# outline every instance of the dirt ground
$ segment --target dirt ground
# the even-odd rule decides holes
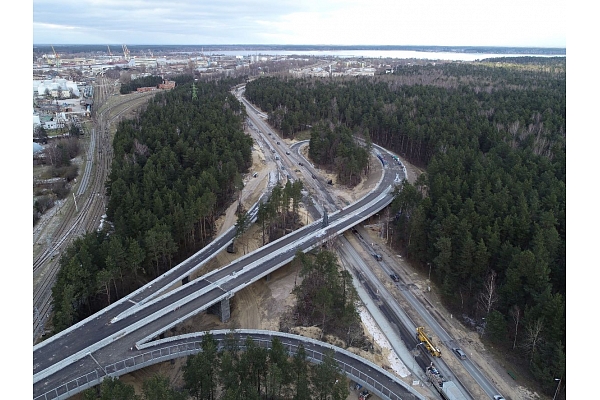
[[[292,293],[293,287],[301,282],[298,269],[291,263],[274,272],[269,281],[261,280],[239,292],[231,300],[231,319],[226,323],[222,323],[217,316],[204,313],[196,316],[177,327],[174,333],[169,332],[167,336],[207,330],[244,328],[251,329],[279,330],[280,319],[284,312],[295,303],[295,297]],[[268,181],[268,172],[274,167],[256,144],[253,149],[253,166],[244,181],[245,185],[241,198],[243,206],[247,209],[255,202]],[[183,376],[181,368],[185,363],[185,359],[178,359],[173,362],[162,363],[122,376],[120,380],[134,386],[136,393],[141,394],[141,385],[144,380],[156,374],[167,376],[175,387],[183,387]],[[224,251],[219,254],[192,278],[199,276],[230,263],[239,257],[260,247],[262,240],[260,228],[254,224],[242,237],[236,254],[231,254]],[[372,163],[376,166],[369,177],[351,191],[343,191],[340,187],[335,187],[335,192],[351,203],[369,192],[378,181],[381,169],[375,159]],[[217,220],[217,236],[236,223],[237,201]],[[375,343],[375,350],[372,354],[358,349],[348,348],[348,350],[360,355],[379,365],[386,366],[387,352]],[[294,328],[291,332],[318,339],[321,335],[320,329],[316,327]],[[313,222],[312,217],[301,207],[301,221]],[[340,340],[332,337],[326,337],[325,340],[333,344],[344,345]],[[356,392],[351,391],[349,399],[356,399],[358,396]],[[323,173],[320,176],[334,179],[333,175]],[[258,177],[253,177],[254,172],[258,173]]]
[[[239,292],[231,300],[231,320],[223,324],[217,316],[204,313],[196,316],[177,327],[175,335],[205,330],[241,328],[279,330],[279,323],[283,313],[294,304],[295,300],[292,290],[300,281],[297,268],[291,263],[273,273],[269,281],[261,280]],[[415,284],[430,303],[434,313],[451,335],[457,339],[468,356],[480,369],[484,370],[507,399],[539,399],[539,396],[516,384],[506,373],[506,367],[495,361],[490,353],[481,342],[477,334],[464,327],[442,307],[434,287],[427,291],[428,286],[432,286],[423,274],[415,271],[409,264],[386,245],[384,238],[380,238],[378,233],[373,226],[369,231],[370,240],[380,246],[381,250],[398,263],[393,267],[407,280]],[[149,367],[121,377],[123,382],[134,385],[136,393],[140,394],[142,381],[156,374],[167,376],[175,387],[183,388],[183,374],[181,368],[186,362],[183,358]],[[268,181],[268,171],[272,168],[256,144],[253,151],[254,159],[252,169],[245,181],[245,189],[241,199],[246,209],[257,200],[257,194],[264,188]],[[221,253],[201,270],[199,276],[231,262],[245,253],[253,251],[261,245],[262,239],[259,227],[254,225],[245,234],[242,240],[245,248],[238,248],[237,254]],[[345,190],[336,184],[333,189],[335,194],[341,197],[347,202],[352,202],[365,195],[378,181],[381,167],[379,162],[373,162],[371,175],[359,185],[351,190]],[[391,371],[388,359],[388,349],[383,349],[374,342],[375,348],[372,353],[353,348],[347,349]],[[235,223],[237,203],[231,206],[218,222],[218,235]],[[476,386],[454,357],[444,357],[465,384]],[[301,328],[297,327],[291,332],[317,339],[322,335],[318,327]],[[421,171],[405,162],[409,181],[414,182]],[[341,340],[331,337],[325,337],[327,342],[345,347]],[[358,393],[351,390],[348,400],[357,400]],[[323,177],[334,179],[334,175],[322,173]],[[251,177],[254,172],[259,173],[256,178]],[[368,331],[365,326],[365,335],[371,336]],[[389,282],[390,291],[395,290]],[[307,215],[301,220],[306,221]],[[402,301],[398,294],[398,301]]]

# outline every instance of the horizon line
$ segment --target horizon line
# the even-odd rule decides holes
[[[533,49],[557,49],[566,50],[566,47],[556,46],[522,46],[500,45],[399,45],[377,44],[285,44],[265,43],[261,44],[257,43],[251,44],[234,43],[226,44],[165,44],[135,43],[128,46],[243,46],[247,47],[254,46],[263,46],[296,47],[300,46],[329,47],[411,47],[435,47],[458,48],[466,47],[475,48],[510,48]],[[74,43],[33,43],[34,46],[84,46],[103,46],[108,43],[84,43],[80,44]],[[111,43],[114,45],[118,45],[122,43]]]

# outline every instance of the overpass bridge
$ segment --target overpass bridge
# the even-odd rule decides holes
[[[372,193],[356,203],[329,216],[329,226],[322,228],[320,220],[291,233],[253,252],[218,270],[212,272],[146,302],[135,303],[129,299],[120,303],[118,307],[110,307],[34,347],[34,390],[40,383],[46,387],[49,381],[57,378],[57,373],[76,366],[76,362],[94,352],[105,354],[97,357],[107,364],[121,357],[115,349],[126,350],[155,336],[218,303],[222,312],[228,309],[229,300],[235,293],[291,261],[298,250],[306,252],[368,218],[390,204],[393,198],[390,192],[392,187],[388,185],[382,193]]]
[[[317,221],[268,244],[224,267],[191,281],[189,275],[206,263],[207,258],[225,248],[234,236],[231,230],[222,235],[200,252],[147,285],[96,314],[34,347],[34,399],[66,398],[59,395],[58,388],[64,388],[72,395],[71,386],[78,387],[80,378],[94,372],[105,375],[109,373],[106,367],[130,358],[148,341],[181,322],[212,307],[218,308],[222,319],[228,318],[229,300],[235,293],[291,261],[298,251],[307,252],[380,211],[393,201],[392,191],[403,168],[390,163],[385,167],[378,188],[358,201],[329,215],[327,226],[323,226],[321,221]],[[181,287],[173,288],[181,282]]]
[[[317,364],[324,360],[326,350],[333,350],[335,359],[342,373],[350,379],[361,384],[371,392],[383,399],[399,400],[418,399],[426,400],[427,398],[389,372],[369,361],[346,350],[327,343],[302,336],[273,331],[241,329],[237,330],[222,330],[210,331],[218,345],[218,350],[223,349],[225,340],[234,337],[241,351],[245,350],[245,341],[249,337],[259,346],[270,350],[273,338],[279,339],[291,358],[295,355],[300,345],[304,347],[309,362]],[[117,377],[159,363],[196,354],[202,351],[201,347],[202,337],[206,332],[199,332],[150,342],[143,345],[128,357],[115,363],[97,368],[90,364],[91,372],[35,398],[36,400],[47,399],[63,399],[81,392],[102,382],[106,376]],[[94,363],[90,359],[89,364]]]

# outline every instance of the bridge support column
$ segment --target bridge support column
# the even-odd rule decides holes
[[[219,316],[221,322],[228,322],[231,314],[229,297],[220,302],[213,305],[206,312]]]
[[[270,273],[265,276],[265,279],[268,283],[271,279],[271,275]]]
[[[182,282],[182,286],[188,283],[189,283],[189,276],[187,276],[183,278]]]
[[[230,317],[230,305],[229,298],[222,300],[220,304],[220,321],[224,323],[229,321]]]
[[[328,226],[329,224],[327,211],[324,208],[324,212],[322,222],[322,228],[324,228]]]

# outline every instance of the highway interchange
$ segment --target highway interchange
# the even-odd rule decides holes
[[[251,121],[260,133],[262,143],[277,151],[268,153],[279,158],[278,169],[286,175],[299,168],[305,177],[303,181],[312,191],[324,192],[315,203],[314,207],[328,210],[329,224],[324,228],[320,220],[291,233],[274,242],[268,244],[222,268],[183,284],[184,280],[230,243],[235,233],[230,229],[202,250],[151,283],[85,320],[34,347],[34,398],[62,398],[57,389],[93,371],[99,376],[105,376],[107,367],[144,353],[159,342],[148,342],[172,327],[222,301],[230,298],[237,292],[289,262],[298,250],[306,252],[365,220],[385,208],[392,200],[391,191],[403,175],[403,168],[393,163],[387,164],[377,189],[351,205],[336,204],[326,190],[327,185],[315,178],[307,159],[300,168],[298,162],[300,156],[296,146],[291,153],[286,146],[275,144],[275,134],[244,100]],[[415,344],[414,325],[392,300],[385,305],[402,325],[396,343]],[[446,346],[452,345],[452,339],[435,320],[417,299],[411,298],[411,290],[404,290],[408,300],[427,320],[429,326]],[[468,359],[464,366],[490,397],[497,391]],[[345,259],[351,256],[353,265],[361,265],[354,255],[348,255],[352,246],[346,245]],[[385,286],[380,284],[375,288],[384,298],[393,299],[391,295],[385,295]],[[453,380],[451,371],[447,366],[444,375]],[[435,359],[436,367],[445,367],[442,360]],[[368,276],[370,284],[377,285],[376,277]],[[83,384],[77,382],[68,386],[70,390]],[[422,364],[415,376],[422,376]],[[384,261],[380,266],[390,272]],[[466,398],[473,397],[464,389]]]

